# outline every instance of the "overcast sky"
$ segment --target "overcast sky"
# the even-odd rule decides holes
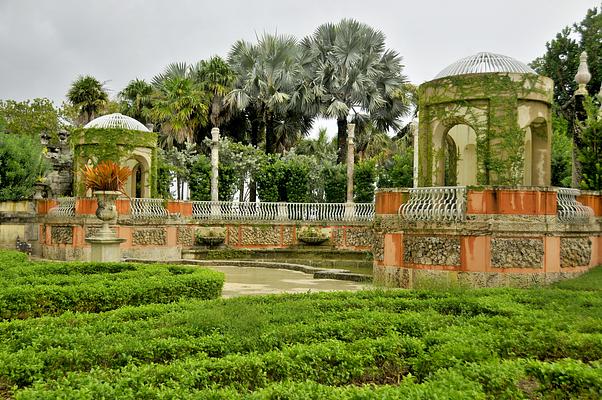
[[[220,0],[216,1],[188,0],[0,0],[0,99],[21,100],[38,97],[48,97],[58,105],[62,102],[71,83],[80,74],[90,74],[105,83],[113,98],[131,79],[142,78],[148,80],[163,69],[168,63],[177,61],[194,62],[215,55],[226,57],[231,45],[238,39],[254,41],[257,34],[274,32],[292,34],[300,38],[310,34],[323,22],[335,22],[346,17],[358,19],[385,33],[388,46],[402,55],[405,66],[405,73],[411,82],[418,84],[431,79],[443,68],[456,60],[481,51],[500,53],[527,63],[545,51],[545,43],[565,26],[581,20],[588,9],[600,4],[599,0],[417,0],[410,1],[350,0]]]

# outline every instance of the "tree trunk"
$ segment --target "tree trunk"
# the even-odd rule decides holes
[[[346,162],[347,148],[347,122],[345,118],[337,119],[337,126],[338,130],[337,135],[338,149],[337,160],[337,164],[341,164]]]
[[[274,129],[274,118],[273,113],[268,111],[266,114],[266,127],[265,125],[266,133],[266,139],[265,150],[266,154],[274,154],[275,152],[276,139]]]

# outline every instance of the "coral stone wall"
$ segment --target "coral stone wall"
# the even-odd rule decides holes
[[[398,215],[399,206],[406,200],[401,191],[390,190],[377,192],[377,214],[374,225],[375,237],[383,240],[382,257],[374,257],[374,277],[376,282],[399,287],[414,287],[438,285],[495,286],[528,286],[547,283],[577,275],[596,265],[602,264],[602,194],[588,192],[577,199],[594,209],[594,215],[588,222],[562,223],[557,218],[556,191],[552,188],[491,188],[468,190],[466,216],[462,222],[411,222]]]
[[[123,257],[146,259],[175,260],[181,258],[181,251],[200,244],[195,242],[198,233],[218,227],[224,236],[224,245],[237,249],[258,249],[285,248],[308,245],[299,240],[299,233],[304,227],[311,226],[327,234],[328,240],[322,245],[337,249],[366,252],[373,249],[375,243],[379,243],[379,238],[374,237],[370,222],[344,223],[309,222],[303,221],[243,221],[201,220],[193,219],[191,202],[171,201],[165,206],[169,213],[168,217],[144,219],[132,217],[129,201],[119,199],[116,204],[119,214],[117,223],[112,227],[120,238],[126,239],[121,247]],[[46,200],[38,202],[38,217],[40,233],[40,253],[44,258],[64,260],[89,260],[91,248],[84,238],[93,236],[102,224],[95,216],[96,200],[92,198],[77,199],[75,206],[75,215],[70,217],[56,215],[48,211],[56,204]]]

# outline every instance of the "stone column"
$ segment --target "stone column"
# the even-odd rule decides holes
[[[348,220],[353,218],[355,214],[355,209],[353,201],[353,188],[354,184],[353,180],[354,176],[354,134],[355,124],[348,123],[347,128],[347,196],[345,210],[345,215]]]
[[[211,212],[212,216],[216,216],[220,214],[220,209],[217,203],[219,201],[218,188],[219,146],[219,128],[215,127],[211,130],[212,139],[211,144],[211,202],[213,203],[211,206]]]
[[[580,62],[577,73],[574,78],[579,87],[574,94],[574,104],[575,120],[584,121],[586,116],[584,105],[584,100],[588,93],[586,87],[591,78],[587,63],[587,54],[585,51],[580,54]],[[580,130],[579,125],[573,122],[573,141],[572,164],[572,178],[571,187],[578,188],[582,177],[581,172],[581,164],[578,159],[578,150],[581,144],[580,137]]]
[[[354,134],[355,124],[348,123],[347,128],[347,189],[347,199],[346,199],[348,203],[353,202],[353,188],[354,166]]]

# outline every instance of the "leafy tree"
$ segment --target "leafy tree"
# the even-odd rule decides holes
[[[354,201],[358,203],[368,203],[374,201],[374,196],[376,173],[374,160],[367,160],[357,164],[355,167],[354,176]]]
[[[79,111],[80,122],[84,124],[89,122],[96,117],[99,112],[108,102],[108,95],[102,83],[92,76],[86,75],[84,76],[79,76],[72,84],[67,94],[67,98],[71,104],[77,107]]]
[[[554,80],[554,102],[557,107],[556,112],[560,112],[569,121],[573,118],[569,106],[574,93],[577,88],[574,78],[578,68],[580,52],[585,51],[589,54],[588,64],[592,77],[588,86],[589,94],[595,94],[599,90],[602,77],[602,62],[599,56],[602,52],[602,13],[596,6],[589,10],[582,21],[570,27],[566,27],[559,32],[554,39],[546,44],[546,52],[542,56],[535,59],[530,65],[539,74],[550,77]]]
[[[585,106],[587,114],[587,119],[581,128],[580,137],[581,146],[578,150],[578,156],[581,163],[583,180],[579,183],[583,189],[596,190],[602,190],[602,108],[593,102],[591,98],[587,98]],[[602,94],[599,99],[602,103]]]
[[[0,133],[0,201],[9,200],[16,200],[27,199],[33,194],[34,184],[38,178],[42,177],[48,168],[48,164],[43,154],[43,150],[38,140],[27,136],[10,134]]]
[[[395,51],[385,49],[385,37],[383,33],[352,19],[344,19],[336,24],[329,23],[319,26],[312,35],[302,40],[301,44],[304,54],[303,63],[311,73],[312,91],[321,104],[320,111],[325,116],[337,119],[338,135],[338,162],[342,163],[346,160],[347,126],[347,116],[360,110],[370,118],[378,129],[385,131],[391,128],[396,129],[401,128],[399,118],[409,111],[404,85],[406,78],[402,74],[401,58]]]
[[[4,122],[6,132],[19,135],[26,135],[38,139],[43,132],[52,138],[57,138],[58,133],[62,126],[60,122],[60,112],[56,109],[51,101],[45,98],[36,98],[36,99],[19,102],[12,100],[0,101],[0,116]]]
[[[119,93],[120,105],[120,112],[125,115],[127,115],[143,123],[148,123],[147,116],[152,106],[151,100],[153,91],[153,86],[145,81],[140,79],[136,79],[129,82],[127,86]]]

